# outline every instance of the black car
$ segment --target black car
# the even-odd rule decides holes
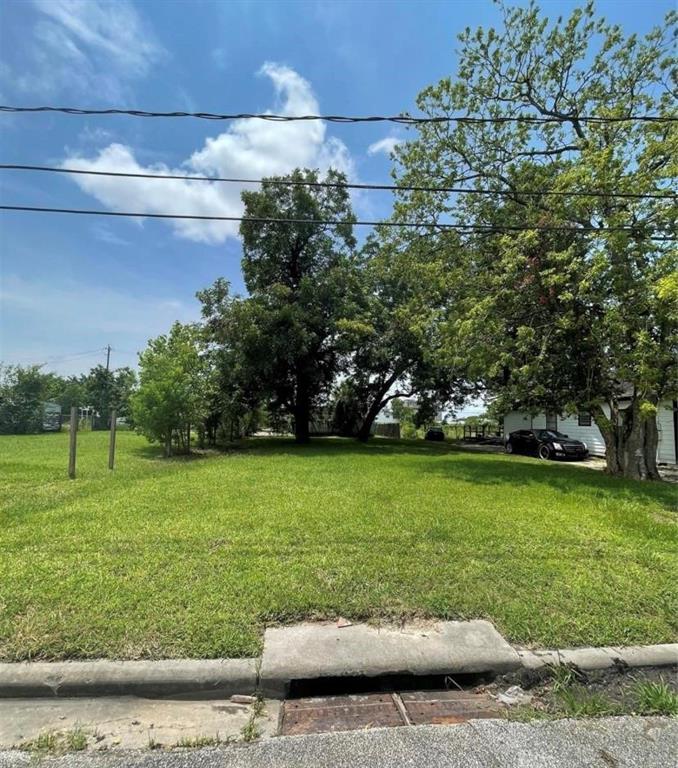
[[[425,440],[434,441],[444,441],[445,437],[444,430],[440,427],[431,427],[426,431],[425,436]]]
[[[511,432],[506,442],[505,449],[507,453],[520,453],[537,456],[542,459],[585,459],[588,455],[588,448],[584,442],[570,438],[566,435],[555,430],[537,429],[530,429]]]

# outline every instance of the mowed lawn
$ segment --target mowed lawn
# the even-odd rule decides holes
[[[188,459],[162,460],[159,449],[131,432],[119,433],[116,472],[107,471],[107,434],[79,434],[77,481],[66,478],[68,434],[0,438],[0,657],[6,660],[108,657],[129,658],[245,656],[258,653],[266,624],[343,616],[355,620],[387,621],[419,616],[456,619],[489,618],[512,642],[545,647],[670,642],[678,636],[676,506],[677,486],[620,481],[583,468],[502,455],[469,453],[443,445],[379,439],[364,447],[350,440],[324,439],[302,448],[287,440],[253,439],[235,451]]]

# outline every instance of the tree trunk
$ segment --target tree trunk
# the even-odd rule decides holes
[[[164,457],[169,458],[172,454],[172,433],[170,429],[167,434],[165,439],[164,452]]]
[[[363,442],[367,442],[370,436],[373,423],[385,404],[386,403],[382,401],[383,393],[379,393],[379,397],[375,399],[368,410],[356,435],[359,441]]]
[[[641,480],[660,480],[656,459],[658,443],[658,433],[656,419],[656,414],[643,415],[640,411],[640,401],[635,397],[626,409],[618,409],[615,404],[611,404],[611,416],[607,417],[600,406],[593,409],[593,417],[600,430],[606,445],[606,454],[607,472],[612,475]]]
[[[297,373],[296,390],[296,398],[293,412],[294,418],[294,423],[295,441],[300,444],[304,444],[310,442],[310,430],[309,425],[311,409],[307,383],[303,373]]]
[[[361,442],[367,442],[370,436],[372,426],[377,416],[385,406],[394,396],[390,398],[385,398],[387,393],[404,372],[404,368],[394,372],[387,380],[382,382],[378,388],[371,405],[369,407],[356,436]]]
[[[308,402],[302,403],[298,402],[294,412],[295,441],[300,444],[304,444],[310,442],[310,430],[309,426],[310,414],[310,409]]]

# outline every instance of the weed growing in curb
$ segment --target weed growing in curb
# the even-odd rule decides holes
[[[600,717],[620,714],[620,707],[600,693],[591,693],[581,686],[575,685],[568,688],[563,688],[556,693],[562,715],[566,717],[578,718],[585,717]]]
[[[39,734],[35,739],[20,743],[17,748],[43,755],[47,754],[54,755],[61,755],[70,752],[86,750],[88,743],[88,738],[87,733],[81,726],[76,726],[73,730],[60,732],[54,731],[48,731]]]
[[[263,715],[265,710],[265,705],[263,699],[257,699],[253,705],[249,720],[242,729],[241,734],[244,742],[250,742],[256,740],[261,734],[261,733],[256,723],[257,718]]]
[[[45,753],[56,753],[58,750],[59,740],[57,734],[52,731],[39,734],[35,740],[27,742],[21,745],[24,749],[31,751]]]
[[[248,742],[254,741],[261,735],[259,730],[255,722],[255,718],[252,716],[245,726],[243,726],[241,733],[243,741]]]
[[[521,704],[507,709],[505,715],[507,720],[514,722],[518,722],[525,723],[537,720],[551,720],[556,719],[556,716],[546,710],[535,707],[530,704]]]
[[[661,715],[678,716],[678,694],[670,688],[668,684],[662,680],[659,682],[642,682],[637,684],[634,691],[637,708],[638,713],[645,715]]]
[[[162,744],[154,739],[154,738],[149,732],[148,743],[147,745],[149,750],[155,750],[160,749],[162,748]]]
[[[174,745],[179,748],[195,749],[218,746],[227,742],[223,741],[218,733],[214,736],[201,735],[194,737],[183,737]]]
[[[548,672],[551,679],[554,693],[558,693],[562,691],[570,689],[575,684],[583,682],[582,675],[569,665],[562,664],[548,667]]]
[[[69,751],[81,751],[87,749],[87,734],[80,726],[76,726],[73,730],[66,733],[66,744]]]
[[[524,722],[537,719],[584,718],[625,715],[653,715],[678,716],[678,687],[671,679],[667,681],[659,669],[636,670],[632,673],[618,670],[583,671],[572,665],[558,665],[544,670],[541,678],[528,685],[531,690],[532,702],[509,708],[505,713],[508,720]]]

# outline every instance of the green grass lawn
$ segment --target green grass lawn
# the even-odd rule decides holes
[[[366,446],[338,439],[319,440],[304,448],[285,440],[256,439],[229,453],[186,459],[161,460],[159,449],[131,432],[121,432],[115,473],[107,471],[107,434],[79,434],[77,481],[66,479],[68,434],[0,438],[0,656],[6,660],[108,657],[112,658],[246,656],[258,652],[266,624],[316,618],[390,620],[416,616],[490,619],[514,643],[549,646],[674,642],[678,633],[676,518],[677,486],[620,481],[584,468],[493,454],[473,454],[442,445],[380,439]]]

